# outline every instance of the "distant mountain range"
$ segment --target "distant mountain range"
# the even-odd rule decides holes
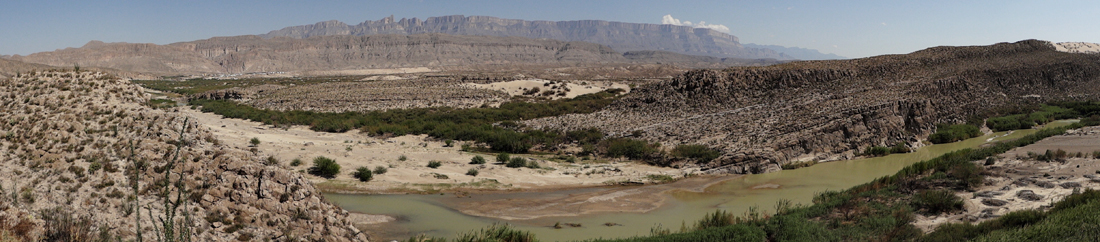
[[[392,16],[376,21],[366,21],[353,26],[335,20],[306,25],[289,27],[259,35],[265,38],[283,37],[300,38],[331,35],[347,35],[362,36],[382,34],[406,34],[441,33],[455,35],[510,36],[537,39],[552,39],[566,41],[581,41],[605,45],[619,52],[651,50],[666,51],[682,54],[750,59],[770,58],[781,60],[797,59],[795,57],[767,48],[756,48],[743,46],[735,36],[709,29],[663,24],[630,23],[596,20],[560,21],[531,21],[482,16],[470,16],[455,15],[451,16],[431,17],[423,20],[416,18],[395,20]]]
[[[304,39],[282,38],[265,39],[254,35],[215,38],[164,45],[136,43],[108,43],[93,41],[80,48],[71,48],[22,56],[11,56],[10,60],[64,67],[80,66],[111,68],[121,70],[157,74],[199,74],[373,69],[379,68],[546,64],[569,65],[583,64],[650,63],[679,64],[691,67],[720,67],[746,65],[766,65],[780,63],[772,59],[745,59],[687,55],[661,51],[640,51],[621,53],[603,45],[590,43],[516,37],[451,35],[434,33],[409,35],[385,34],[362,36],[340,35],[313,36]]]
[[[776,45],[759,45],[750,43],[746,43],[742,45],[749,48],[768,49],[791,56],[796,59],[803,60],[825,60],[848,59],[847,57],[840,56],[832,53],[826,54],[814,49],[794,47],[787,47]]]

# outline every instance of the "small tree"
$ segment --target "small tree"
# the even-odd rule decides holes
[[[367,182],[371,180],[372,178],[372,172],[369,168],[360,166],[352,174],[352,176],[363,182]]]
[[[258,146],[261,142],[258,138],[254,137],[249,141],[252,146]]]
[[[340,165],[335,162],[335,160],[331,159],[321,156],[314,158],[314,165],[307,170],[311,174],[329,179],[334,178],[339,172],[341,168]]]
[[[507,153],[501,153],[497,155],[496,158],[497,163],[508,163],[511,158],[509,154]]]
[[[472,158],[470,163],[468,164],[485,164],[486,162],[485,158],[481,156],[476,156]]]

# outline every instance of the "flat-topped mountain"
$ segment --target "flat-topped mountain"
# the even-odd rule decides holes
[[[93,41],[80,48],[71,48],[22,56],[12,56],[13,60],[64,67],[81,66],[110,68],[128,71],[169,74],[248,73],[253,72],[285,72],[319,70],[346,70],[409,67],[427,67],[487,65],[643,63],[712,63],[720,66],[774,64],[774,60],[754,60],[685,55],[662,51],[651,51],[619,53],[606,46],[584,42],[493,36],[470,36],[439,34],[425,34],[405,35],[386,34],[363,36],[339,35],[315,36],[303,39],[279,37],[266,39],[258,36],[219,37],[202,40],[164,45],[132,43],[107,43]]]
[[[776,170],[782,165],[800,161],[823,161],[849,158],[870,146],[892,146],[900,142],[918,147],[939,123],[956,123],[996,109],[1058,101],[1100,100],[1100,55],[1060,52],[1050,42],[1028,40],[987,46],[935,47],[903,55],[890,55],[848,60],[820,61],[803,61],[760,67],[739,67],[722,70],[703,70],[691,71],[673,79],[639,87],[604,110],[595,113],[570,115],[527,121],[528,127],[570,130],[594,127],[618,136],[633,136],[671,146],[682,144],[703,144],[723,150],[726,155],[703,167],[718,172],[752,173]]]
[[[759,48],[749,48],[741,45],[735,36],[709,29],[663,24],[630,23],[596,20],[562,21],[531,21],[481,16],[451,16],[431,17],[423,20],[416,18],[395,20],[392,16],[376,21],[368,21],[355,25],[349,25],[335,20],[306,25],[289,27],[267,33],[261,36],[265,38],[283,37],[302,38],[332,35],[350,35],[359,36],[385,34],[407,34],[440,33],[456,35],[513,36],[537,39],[550,39],[566,41],[580,41],[601,44],[620,52],[651,50],[667,51],[681,54],[754,59],[763,58],[786,59],[795,59],[790,56],[769,49]]]

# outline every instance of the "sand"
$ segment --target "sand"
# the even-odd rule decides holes
[[[610,89],[617,88],[629,92],[631,87],[627,84],[604,81],[560,81],[556,82],[540,79],[527,79],[504,82],[498,82],[483,84],[468,83],[465,85],[492,90],[501,91],[512,96],[521,96],[526,91],[534,88],[538,88],[542,91],[553,90],[562,90],[560,89],[553,89],[550,87],[559,86],[569,90],[564,96],[553,95],[548,97],[552,99],[573,98],[581,95],[595,93]]]
[[[482,154],[460,151],[461,142],[455,142],[455,147],[445,147],[443,142],[433,140],[425,135],[409,135],[389,138],[373,137],[354,131],[343,133],[328,133],[311,131],[306,126],[295,126],[284,129],[249,121],[223,118],[218,115],[185,109],[184,113],[201,123],[210,130],[226,145],[250,149],[249,140],[254,137],[262,142],[255,148],[261,157],[273,156],[286,168],[304,173],[315,157],[322,156],[335,159],[343,168],[334,180],[311,176],[312,181],[321,189],[328,192],[380,194],[387,193],[428,192],[461,189],[508,190],[600,186],[623,181],[647,182],[646,175],[669,175],[675,177],[683,176],[685,172],[678,169],[657,167],[628,161],[579,162],[575,164],[548,160],[549,156],[518,155],[538,162],[542,169],[510,168],[495,164],[474,165],[468,164],[472,157],[479,154],[492,163],[496,154]],[[360,166],[373,169],[378,166],[388,167],[388,173],[374,176],[371,182],[361,182],[351,176],[351,171]],[[426,167],[429,161],[439,161],[443,165],[436,169]],[[292,159],[299,159],[304,163],[299,166],[290,166]],[[477,176],[465,175],[471,169],[480,170]],[[405,156],[407,160],[401,161],[400,156]]]

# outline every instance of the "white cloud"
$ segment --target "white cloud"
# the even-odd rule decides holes
[[[662,17],[662,24],[666,24],[682,26],[689,26],[697,28],[706,28],[726,33],[730,33],[730,30],[727,26],[719,24],[708,24],[704,21],[700,21],[697,23],[693,23],[690,21],[682,21],[673,17],[669,14]]]

